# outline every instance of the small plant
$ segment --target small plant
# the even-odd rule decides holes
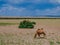
[[[34,25],[37,23],[25,20],[21,22],[20,21],[19,28],[34,28]]]
[[[50,45],[54,45],[54,42],[52,41],[50,41]]]
[[[5,44],[3,40],[1,40],[1,45],[4,45]]]
[[[59,44],[60,44],[60,42],[55,42]]]

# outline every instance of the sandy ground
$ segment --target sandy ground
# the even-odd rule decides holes
[[[54,41],[54,45],[60,45],[60,44],[55,43],[58,41],[60,41],[60,19],[39,19],[33,20],[35,19],[30,19],[31,21],[35,21],[36,23],[35,27],[33,28],[35,29],[20,29],[19,30],[18,25],[10,25],[4,26],[0,26],[0,34],[4,34],[2,35],[8,34],[12,34],[17,35],[13,38],[17,37],[19,39],[18,37],[21,37],[19,38],[25,41],[28,42],[32,45],[50,45],[50,41],[49,43],[50,39],[52,41]],[[34,37],[35,31],[39,28],[44,28],[44,30],[46,34],[46,39],[34,39]],[[5,22],[18,23],[23,20],[0,20],[0,22]],[[7,36],[7,38],[8,38],[8,37]],[[4,37],[4,39],[5,39],[5,38]],[[22,45],[22,44],[21,43],[21,45]],[[27,43],[27,45],[28,45],[28,44]]]

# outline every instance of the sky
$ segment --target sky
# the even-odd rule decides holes
[[[39,16],[37,17],[42,16],[56,16],[60,17],[60,0],[0,0],[0,16],[19,16],[17,17],[22,16],[28,16],[26,17],[33,16],[33,17],[36,16],[34,17]]]

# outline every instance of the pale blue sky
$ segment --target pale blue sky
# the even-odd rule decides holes
[[[60,16],[60,0],[0,0],[0,16]]]

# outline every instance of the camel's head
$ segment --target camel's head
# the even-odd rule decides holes
[[[43,30],[43,28],[40,29]]]
[[[40,30],[39,28],[38,30]]]

